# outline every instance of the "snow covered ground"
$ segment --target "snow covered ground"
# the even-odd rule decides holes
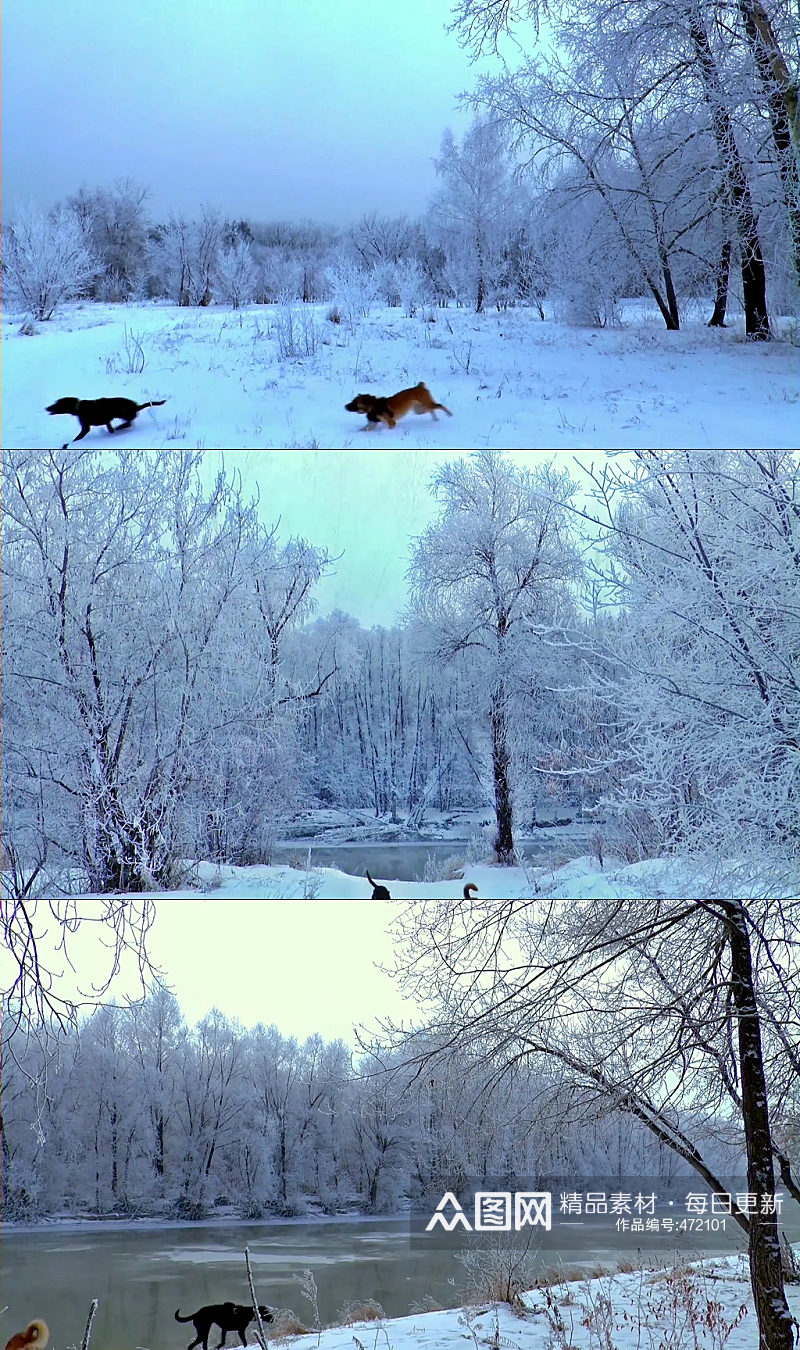
[[[679,1350],[757,1350],[759,1341],[746,1257],[719,1258],[696,1264],[684,1271],[664,1272],[641,1270],[599,1278],[571,1281],[523,1296],[529,1313],[516,1315],[507,1305],[479,1304],[476,1308],[435,1312],[326,1330],[319,1336],[291,1337],[292,1350],[351,1350],[354,1344],[364,1350],[450,1350],[467,1345],[515,1350],[640,1350],[644,1347]],[[800,1315],[800,1286],[789,1285],[786,1293],[793,1317]]]
[[[624,308],[625,327],[599,330],[572,328],[522,309],[479,316],[461,309],[427,309],[408,319],[400,309],[377,309],[351,327],[327,319],[331,305],[254,306],[242,311],[179,308],[159,302],[118,305],[79,303],[66,306],[28,337],[19,332],[22,316],[4,314],[2,341],[2,444],[7,448],[57,448],[80,430],[74,417],[50,418],[44,408],[60,396],[124,395],[142,401],[166,398],[165,407],[145,410],[125,436],[125,444],[151,448],[363,448],[370,446],[443,449],[500,448],[787,448],[797,444],[798,350],[788,339],[790,322],[775,325],[786,339],[768,344],[745,343],[741,317],[724,331],[707,329],[701,304],[678,333],[668,333],[658,315],[639,300]],[[365,418],[345,412],[344,404],[359,392],[390,393],[423,379],[454,417],[409,416],[395,428],[360,433]],[[86,447],[109,443],[107,432],[99,427],[86,438]]]
[[[393,900],[460,898],[465,881],[476,884],[483,899],[530,898],[536,896],[559,898],[617,898],[621,899],[749,896],[756,893],[744,870],[738,883],[736,867],[730,866],[716,875],[680,861],[650,860],[629,864],[606,858],[602,867],[596,858],[584,856],[557,867],[500,868],[483,863],[465,866],[463,878],[431,882],[393,880],[382,876],[375,879],[388,887]],[[192,899],[204,894],[221,899],[371,899],[371,889],[365,878],[324,867],[304,869],[286,866],[260,865],[241,867],[200,862],[188,865],[192,883],[170,892],[152,892],[153,898]],[[788,880],[785,893],[788,898],[800,891],[800,879]]]

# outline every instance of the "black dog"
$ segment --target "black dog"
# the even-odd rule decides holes
[[[193,1322],[197,1335],[187,1350],[193,1350],[202,1340],[203,1350],[208,1350],[208,1339],[212,1324],[218,1325],[223,1333],[218,1349],[225,1345],[227,1333],[231,1331],[237,1331],[242,1345],[246,1345],[245,1329],[256,1316],[252,1306],[239,1305],[232,1302],[226,1302],[219,1305],[208,1305],[200,1308],[193,1314],[183,1318],[177,1309],[174,1315],[178,1322]],[[269,1309],[259,1305],[258,1310],[263,1322],[273,1322],[273,1316]]]
[[[63,414],[72,414],[78,417],[81,425],[81,432],[74,438],[75,442],[85,437],[93,426],[105,425],[110,433],[131,426],[138,413],[147,407],[163,405],[166,400],[157,400],[139,404],[133,400],[123,397],[113,397],[90,400],[71,397],[63,397],[45,410],[52,415]],[[122,419],[120,427],[114,428],[111,424],[113,418]],[[70,442],[61,447],[66,450]]]
[[[373,893],[371,898],[374,900],[390,900],[391,896],[387,887],[379,883],[376,883],[367,870],[366,875],[367,879],[373,887]]]

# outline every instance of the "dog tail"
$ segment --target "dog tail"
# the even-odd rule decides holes
[[[46,1323],[41,1319],[35,1319],[24,1332],[20,1332],[12,1336],[7,1343],[6,1350],[31,1350],[32,1347],[43,1348],[49,1340],[49,1330]]]
[[[179,1310],[176,1310],[174,1316],[176,1321],[184,1323],[189,1322],[193,1320],[193,1314],[187,1317],[183,1317],[179,1314]]]
[[[368,871],[366,871],[366,877],[370,885],[372,885],[374,889],[377,885],[377,884],[370,875]]]
[[[155,400],[138,405],[137,406],[137,412],[152,406],[162,406],[166,401],[166,399],[162,400]],[[183,1321],[192,1320],[190,1319],[177,1319]]]

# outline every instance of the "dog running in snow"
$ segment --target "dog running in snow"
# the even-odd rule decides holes
[[[45,409],[50,415],[71,414],[78,417],[81,427],[80,433],[72,440],[78,441],[84,438],[93,426],[105,425],[110,433],[131,426],[138,413],[147,407],[163,405],[167,400],[155,400],[138,404],[134,400],[124,397],[111,397],[96,399],[80,399],[72,397],[63,397]],[[121,419],[121,425],[115,428],[111,423],[114,418]],[[71,442],[67,442],[61,449],[66,449]]]
[[[451,411],[444,405],[435,401],[426,385],[422,381],[415,386],[401,391],[387,398],[378,397],[368,394],[359,394],[344,407],[348,411],[367,415],[367,422],[361,430],[365,430],[382,422],[391,428],[395,426],[398,420],[413,410],[417,414],[430,412],[434,421],[438,421],[435,410],[439,409],[452,416]]]

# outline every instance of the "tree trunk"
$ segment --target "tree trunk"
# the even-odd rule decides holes
[[[280,1174],[281,1198],[285,1206],[287,1199],[287,1160],[286,1137],[286,1128],[283,1122],[280,1129]]]
[[[163,1112],[160,1109],[157,1116],[156,1131],[156,1146],[155,1166],[157,1175],[163,1179],[165,1168],[164,1160],[165,1156],[165,1120]]]
[[[491,711],[492,755],[495,805],[497,829],[494,847],[498,863],[511,866],[514,855],[513,826],[513,814],[508,773],[510,757],[508,749],[504,685],[500,685],[492,696]]]
[[[118,1198],[118,1113],[116,1103],[110,1111],[111,1125],[111,1188],[112,1200],[116,1208]]]
[[[680,323],[678,303],[671,272],[671,268],[667,255],[660,249],[662,268],[662,273],[664,280],[668,311],[667,327],[669,331],[679,331]]]
[[[762,1207],[764,1197],[774,1200],[775,1189],[772,1145],[767,1102],[767,1088],[763,1059],[759,1017],[755,994],[750,943],[746,914],[740,902],[724,901],[722,905],[726,920],[731,961],[731,989],[738,1025],[739,1068],[741,1081],[742,1112],[747,1156],[748,1192],[758,1196],[758,1210]],[[794,1342],[792,1320],[785,1295],[778,1227],[776,1214],[750,1214],[749,1243],[749,1263],[759,1330],[759,1350],[793,1350]]]
[[[379,1177],[382,1165],[378,1163],[374,1172],[370,1175],[367,1208],[370,1213],[376,1212]]]
[[[730,240],[726,240],[722,246],[716,270],[716,289],[714,309],[707,326],[713,326],[724,327],[727,305],[732,244]]]
[[[746,328],[746,335],[753,340],[769,340],[771,336],[766,299],[766,274],[759,240],[755,210],[745,170],[736,144],[732,122],[725,103],[716,64],[705,29],[698,21],[692,19],[690,33],[702,76],[705,96],[710,112],[712,129],[720,160],[720,167],[725,179],[727,196],[740,238],[741,266]]]
[[[791,75],[769,18],[759,0],[737,0],[751,53],[763,85],[768,108],[788,219],[792,262],[800,282],[800,117],[798,113],[798,85]]]

